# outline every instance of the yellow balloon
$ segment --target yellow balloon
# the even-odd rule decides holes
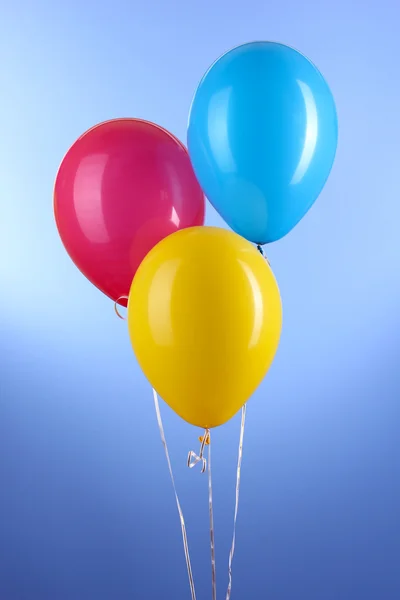
[[[236,414],[260,384],[272,362],[279,343],[282,321],[282,312],[280,294],[275,278],[267,262],[253,245],[235,233],[215,227],[193,227],[176,232],[159,242],[144,259],[135,276],[130,291],[128,306],[128,325],[131,342],[138,361],[146,377],[165,402],[184,420],[199,427],[210,428],[223,424]]]

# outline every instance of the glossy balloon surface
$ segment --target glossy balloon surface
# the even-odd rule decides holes
[[[331,170],[336,151],[338,130],[335,103],[328,85],[319,71],[305,56],[285,45],[269,42],[256,42],[237,47],[224,55],[211,66],[200,83],[191,106],[188,130],[188,148],[195,172],[206,196],[232,229],[251,241],[262,244],[275,241],[286,235],[304,216],[318,197]]]
[[[194,174],[186,148],[169,132],[154,124],[136,119],[116,119],[98,125],[88,131],[75,142],[64,158],[57,174],[54,193],[54,210],[59,233],[68,253],[76,265],[89,280],[115,302],[122,296],[127,296],[136,270],[150,249],[166,236],[182,228],[204,224],[204,196]]]
[[[177,414],[190,423],[202,427],[215,427],[228,421],[250,397],[260,383],[270,367],[279,343],[282,318],[280,295],[276,281],[270,267],[254,246],[233,232],[213,227],[195,227],[178,232],[163,240],[148,254],[139,268],[132,285],[128,305],[128,326],[133,349],[145,375],[163,399]]]

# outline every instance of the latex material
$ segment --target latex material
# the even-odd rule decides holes
[[[233,232],[213,227],[195,227],[178,232],[160,242],[146,257],[139,268],[131,287],[128,305],[128,325],[131,342],[139,364],[151,384],[168,405],[181,417],[191,424],[205,428],[217,427],[229,420],[251,396],[269,369],[279,343],[282,319],[280,295],[273,273],[264,258],[250,243]]]
[[[337,118],[334,100],[326,82],[314,65],[300,53],[285,45],[269,42],[256,42],[240,46],[227,53],[214,63],[200,83],[191,106],[188,130],[188,150],[198,179],[208,199],[232,229],[253,242],[261,244],[276,241],[288,233],[303,217],[318,197],[331,170],[337,146]]]
[[[114,301],[128,294],[133,277],[139,265],[149,250],[164,237],[184,227],[203,224],[205,207],[204,196],[194,174],[186,148],[171,134],[157,125],[137,119],[116,119],[98,125],[88,131],[75,142],[62,161],[56,180],[54,194],[54,208],[58,231],[69,255],[81,272],[96,286]],[[126,306],[126,300],[119,303]]]

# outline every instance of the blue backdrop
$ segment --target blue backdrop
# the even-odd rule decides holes
[[[275,4],[254,0],[236,4],[229,0],[132,3],[124,0],[52,3],[48,0],[6,2],[0,18],[0,397],[0,600],[109,600],[189,598],[179,522],[155,418],[150,389],[132,355],[125,324],[116,319],[111,302],[90,285],[76,269],[62,247],[52,218],[52,187],[58,165],[71,143],[94,123],[118,116],[136,116],[157,122],[185,141],[188,110],[197,82],[211,62],[231,46],[256,39],[270,39],[293,45],[312,59],[328,80],[337,103],[341,137],[336,162],[325,190],[308,215],[291,234],[271,247],[268,253],[284,299],[284,327],[281,345],[272,370],[249,404],[245,442],[232,600],[263,598],[278,600],[397,600],[400,596],[400,455],[398,447],[400,425],[399,316],[400,296],[398,222],[400,217],[398,165],[400,140],[398,57],[399,7],[389,0],[324,3],[286,0]],[[162,406],[170,449],[186,519],[199,600],[211,597],[206,478],[184,466],[188,449],[197,449],[197,431]],[[238,416],[214,434],[214,470],[218,597],[224,598],[233,513],[235,473],[239,422]],[[223,225],[213,210],[208,207],[207,223]]]

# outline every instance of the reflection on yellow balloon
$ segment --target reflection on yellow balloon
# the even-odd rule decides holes
[[[259,385],[271,365],[279,343],[282,320],[281,300],[277,284],[270,267],[255,247],[237,234],[216,227],[195,227],[179,231],[162,240],[148,254],[137,271],[131,287],[128,305],[128,325],[131,342],[138,361],[146,377],[165,402],[182,418],[193,425],[208,428],[219,426],[234,416]]]

